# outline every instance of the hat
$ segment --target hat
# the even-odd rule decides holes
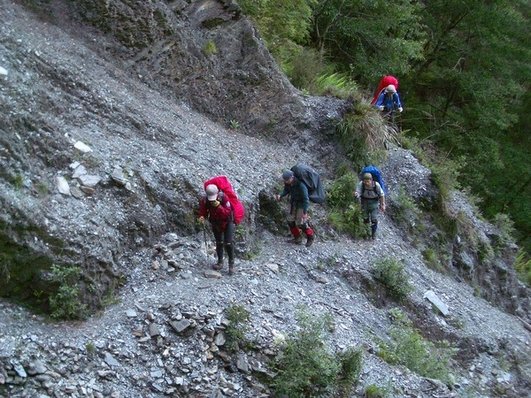
[[[367,179],[372,180],[372,178],[373,178],[371,173],[364,173],[363,175],[363,179],[365,180]]]
[[[289,170],[285,170],[282,174],[282,177],[285,182],[286,182],[291,178],[295,175],[294,174],[293,171]]]
[[[213,184],[209,184],[205,189],[206,195],[207,193],[207,198],[209,201],[213,201],[217,199],[218,194],[219,190],[217,186]]]
[[[389,92],[396,93],[397,91],[395,86],[391,84],[386,87],[386,92]]]

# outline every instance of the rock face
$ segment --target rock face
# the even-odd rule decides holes
[[[101,1],[59,2],[43,3],[38,16],[27,13],[19,6],[3,8],[2,15],[2,65],[9,73],[0,86],[2,91],[1,138],[2,190],[1,243],[7,247],[8,278],[0,280],[0,290],[8,296],[22,294],[24,299],[32,299],[31,290],[12,287],[36,285],[46,294],[51,288],[46,272],[52,263],[66,267],[82,264],[84,277],[80,287],[83,299],[91,307],[99,306],[102,298],[118,284],[125,265],[120,263],[131,248],[149,244],[157,235],[170,230],[186,233],[194,231],[193,214],[202,181],[216,174],[228,174],[249,204],[251,226],[253,197],[296,159],[306,157],[302,152],[293,158],[284,148],[252,139],[248,135],[264,135],[285,141],[297,130],[300,134],[317,137],[300,146],[317,145],[339,117],[343,103],[339,101],[302,99],[280,73],[249,22],[241,18],[235,5],[212,1],[186,3]],[[110,33],[107,37],[93,30],[93,39],[79,30],[81,18]],[[230,119],[242,128],[228,132],[222,126],[196,114],[189,105],[226,125]],[[200,48],[210,40],[217,42],[219,53],[208,56]],[[35,301],[37,305],[47,306],[45,294]],[[49,22],[36,22],[39,15],[44,16]]]

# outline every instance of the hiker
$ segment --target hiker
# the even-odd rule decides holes
[[[378,207],[384,213],[386,208],[385,201],[385,195],[384,191],[378,182],[374,181],[371,173],[363,173],[363,180],[357,184],[354,194],[355,197],[360,200],[364,222],[366,224],[371,224],[371,238],[374,240],[376,236],[376,232],[378,224],[377,214],[378,212]]]
[[[227,252],[229,265],[229,276],[234,274],[234,251],[233,241],[235,225],[234,222],[233,210],[229,201],[222,191],[219,190],[217,186],[213,184],[209,184],[205,188],[206,195],[201,198],[199,205],[199,216],[198,221],[204,224],[206,217],[210,221],[216,244],[217,263],[213,267],[214,270],[222,270],[224,263],[224,251]]]
[[[302,233],[306,234],[306,247],[310,247],[313,243],[315,238],[315,234],[309,223],[308,212],[310,202],[308,190],[307,186],[295,176],[293,171],[289,170],[285,170],[282,175],[284,183],[284,188],[281,194],[275,194],[276,201],[280,201],[284,196],[290,195],[290,212],[287,219],[289,228],[293,238],[290,242],[297,244],[302,244]]]
[[[401,113],[403,110],[399,95],[394,85],[390,84],[381,93],[376,101],[375,105],[379,110],[384,112],[387,114],[394,113],[395,109],[396,110]]]
[[[380,95],[385,89],[387,87],[390,85],[394,85],[397,90],[399,89],[399,82],[397,78],[391,75],[385,75],[387,76],[383,76],[379,83],[377,88],[371,101],[371,105],[375,105]]]

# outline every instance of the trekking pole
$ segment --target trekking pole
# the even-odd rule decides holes
[[[208,249],[206,233],[206,228],[203,222],[203,235],[204,241],[205,253],[208,257]]]

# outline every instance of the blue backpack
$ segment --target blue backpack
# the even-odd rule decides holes
[[[364,173],[370,173],[373,177],[374,181],[379,183],[385,195],[386,193],[387,195],[387,189],[384,182],[381,171],[375,166],[371,165],[368,165],[362,169],[360,176],[360,179],[362,179]]]

